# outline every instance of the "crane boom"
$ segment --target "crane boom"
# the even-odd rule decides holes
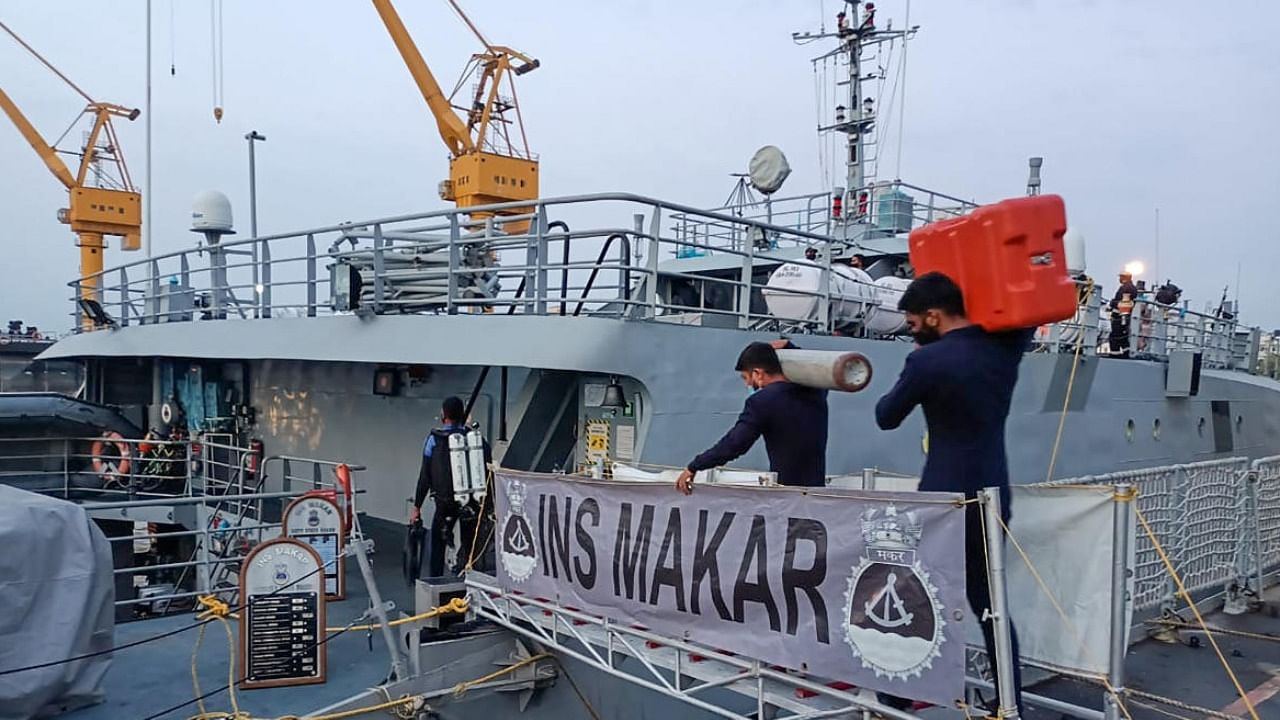
[[[66,187],[70,189],[76,185],[76,179],[54,149],[43,138],[7,94],[0,88],[0,106],[35,152],[39,155],[53,175]]]
[[[389,0],[373,0],[374,5],[400,54],[422,95],[436,119],[441,137],[455,159],[476,149],[464,124],[454,111],[448,99],[438,84],[399,16]]]

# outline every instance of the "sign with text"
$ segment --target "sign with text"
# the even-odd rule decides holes
[[[255,547],[245,559],[240,578],[240,596],[244,603],[240,635],[241,688],[248,689],[324,683],[326,679],[325,608],[323,564],[318,554],[308,545],[292,538],[277,538]]]
[[[292,501],[285,510],[283,521],[283,535],[303,541],[315,549],[325,567],[325,593],[328,600],[341,600],[345,598],[345,558],[342,554],[344,547],[345,528],[341,512],[336,502],[330,498],[318,495],[304,495]]]
[[[965,660],[963,621],[969,613],[965,592],[964,511],[959,495],[803,488],[760,488],[705,485],[686,497],[665,484],[605,481],[500,471],[494,500],[498,521],[499,583],[506,589],[542,597],[664,634],[831,679],[945,705],[963,697]]]

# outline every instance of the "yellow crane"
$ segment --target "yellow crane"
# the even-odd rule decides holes
[[[534,200],[538,197],[538,159],[530,153],[516,96],[513,78],[531,71],[540,65],[539,61],[510,48],[489,43],[454,0],[449,3],[484,47],[484,51],[473,54],[453,92],[446,96],[413,41],[390,0],[373,0],[374,5],[409,71],[436,120],[440,135],[450,153],[450,177],[439,186],[441,198],[463,208],[489,204]],[[514,215],[532,212],[531,206],[494,212],[473,212],[472,218],[484,218],[493,215]],[[466,105],[455,102],[467,78],[473,75],[477,78],[473,90],[465,95]],[[528,222],[512,221],[503,226],[510,233],[526,232]],[[499,94],[504,81],[510,90],[508,95]]]
[[[0,21],[0,27],[86,100],[87,104],[81,115],[92,118],[92,125],[84,146],[78,154],[80,158],[78,172],[73,175],[53,145],[48,144],[8,95],[0,87],[0,106],[52,173],[69,191],[69,207],[58,210],[57,218],[76,234],[80,253],[81,298],[100,300],[100,273],[103,267],[104,236],[121,236],[123,250],[138,250],[141,246],[141,196],[134,188],[112,124],[112,118],[120,116],[134,121],[141,111],[107,103],[96,102],[41,56],[6,25]],[[116,178],[111,178],[99,168],[102,162],[113,162],[117,169]],[[111,182],[115,187],[96,187],[95,183]],[[99,142],[105,139],[105,146],[99,148]]]

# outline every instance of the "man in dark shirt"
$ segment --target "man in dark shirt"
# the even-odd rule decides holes
[[[759,437],[763,436],[770,463],[770,471],[777,473],[779,484],[793,486],[825,486],[825,458],[828,429],[828,412],[826,391],[790,383],[784,378],[776,350],[791,346],[785,340],[773,343],[753,342],[741,352],[735,367],[748,387],[752,390],[736,423],[715,445],[692,460],[678,478],[676,485],[681,492],[690,494],[695,473],[724,465],[746,453]]]
[[[1002,514],[1007,523],[1010,512],[1005,428],[1021,359],[1033,336],[1034,328],[991,334],[967,320],[961,289],[945,275],[930,272],[914,280],[900,299],[899,306],[919,347],[908,356],[896,385],[876,403],[876,420],[881,430],[897,429],[918,404],[923,408],[929,436],[928,453],[919,488],[923,491],[960,492],[972,499],[985,487],[999,487]],[[967,593],[972,610],[980,620],[990,607],[981,507],[970,503],[966,510],[966,541]],[[1016,633],[1012,633],[1013,675],[1021,712],[1019,653]],[[995,658],[993,624],[981,622],[989,658]]]
[[[445,571],[445,546],[452,544],[453,525],[462,519],[464,543],[470,541],[469,529],[474,529],[476,509],[473,501],[463,506],[455,497],[449,443],[449,437],[454,434],[466,434],[465,408],[461,399],[452,395],[443,401],[440,419],[442,426],[431,431],[424,442],[421,465],[410,516],[411,523],[421,520],[421,506],[428,495],[432,497],[434,508],[428,543],[428,572],[431,577],[442,576]],[[487,465],[491,458],[487,441],[484,445],[484,458]]]

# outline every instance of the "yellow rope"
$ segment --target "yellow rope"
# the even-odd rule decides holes
[[[1087,657],[1093,657],[1079,630],[1070,619],[1027,554],[1002,518],[997,517],[1002,529],[1030,571],[1038,586],[1050,602]],[[1105,676],[1089,675],[1090,678],[1102,684],[1115,701],[1127,720],[1133,720],[1119,692]],[[1116,501],[1126,501],[1137,493],[1131,490],[1127,494],[1116,493]]]
[[[432,609],[423,613],[387,622],[388,627],[394,627],[450,613],[464,613],[469,609],[468,601],[464,598],[453,598],[446,604]],[[326,627],[324,632],[329,633],[344,631],[368,631],[382,628],[380,623],[337,627]],[[206,596],[226,609],[225,617],[237,621],[241,619],[239,614],[230,612],[226,604],[216,600],[213,596]],[[206,597],[201,597],[200,602],[204,605]],[[197,619],[205,619],[202,615]],[[211,608],[206,613],[213,612]]]
[[[1051,481],[1064,430],[1070,400],[1072,395],[1074,383],[1081,356],[1084,338],[1086,333],[1084,327],[1079,327],[1071,369],[1060,415],[1057,430],[1045,481],[1046,483]],[[1093,294],[1094,280],[1090,279],[1083,293],[1083,300],[1078,306],[1083,306]]]
[[[228,648],[228,689],[232,710],[230,714],[217,712],[209,713],[204,704],[198,677],[198,655],[208,623],[200,626],[191,656],[191,675],[197,706],[199,713],[191,720],[212,720],[216,719],[239,720],[249,720],[250,716],[239,709],[235,688],[234,659],[236,653],[233,633],[227,618],[231,611],[226,603],[211,595],[198,597],[198,603],[206,609],[197,616],[198,621],[215,620],[221,623],[226,633]]]
[[[475,563],[478,537],[480,527],[484,520],[484,513],[488,497],[492,491],[493,487],[493,481],[494,474],[491,466],[486,471],[486,490],[482,498],[474,529],[472,541],[467,562],[464,569],[470,571]],[[494,528],[490,526],[490,536]],[[488,535],[485,542],[488,543]]]
[[[461,697],[471,688],[515,671],[516,670],[545,658],[551,657],[549,653],[541,653],[524,659],[512,665],[503,668],[494,672],[473,680],[458,683],[453,690],[454,697]]]
[[[446,604],[420,614],[391,621],[386,624],[389,628],[426,619],[449,613],[465,613],[468,608],[468,601],[464,598],[453,598]],[[345,630],[362,631],[381,629],[381,624],[367,624],[365,625],[356,625],[348,627],[326,628],[326,632],[336,632]]]
[[[1227,661],[1213,635],[1209,630],[1199,610],[1153,530],[1139,507],[1135,504],[1134,509],[1135,514],[1151,541],[1153,546],[1176,585],[1179,592],[1192,611],[1201,628],[1205,630],[1208,639],[1223,667],[1249,712],[1252,720],[1260,720],[1255,707]]]
[[[291,715],[281,716],[276,720],[342,720],[384,710],[395,709],[398,717],[411,718],[415,715],[399,713],[399,708],[406,706],[411,706],[421,701],[421,696],[405,696],[394,700],[391,700],[374,705],[322,715],[311,715],[301,716]]]

